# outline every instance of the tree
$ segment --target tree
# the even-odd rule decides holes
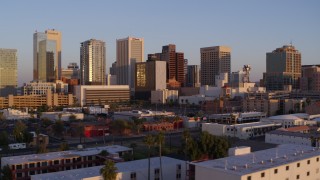
[[[25,124],[21,121],[17,121],[15,124],[14,130],[13,131],[13,135],[16,140],[16,141],[21,142],[25,141],[24,140],[24,132],[25,132],[27,128]]]
[[[48,151],[48,150],[45,144],[42,144],[38,146],[37,153],[40,154],[47,153]]]
[[[8,135],[6,131],[1,131],[0,134],[0,146],[5,147],[7,147],[9,142]]]
[[[53,125],[53,131],[55,136],[61,137],[63,134],[64,129],[64,125],[63,121],[59,120],[57,120]]]
[[[76,115],[72,114],[69,116],[69,120],[72,121],[76,120]]]
[[[10,165],[6,165],[2,167],[1,172],[3,176],[2,177],[3,180],[13,180],[12,172],[9,166]]]
[[[100,169],[100,173],[103,179],[106,180],[115,180],[117,176],[117,167],[116,167],[114,162],[110,160],[106,160],[104,164],[104,167]]]
[[[24,131],[23,134],[23,143],[24,141],[27,145],[28,144],[33,141],[33,134],[32,134],[28,132]]]
[[[148,180],[150,180],[150,161],[151,151],[151,147],[154,146],[155,142],[155,138],[151,135],[149,133],[146,137],[145,135],[144,142],[148,147]]]
[[[105,157],[109,155],[109,152],[105,150],[103,150],[98,154]]]
[[[136,129],[138,134],[140,134],[140,130],[142,127],[144,122],[146,122],[146,119],[144,118],[139,118],[133,117],[132,120],[133,118],[133,122],[135,126],[135,130]]]
[[[161,178],[159,179],[163,180],[162,165],[162,145],[163,145],[165,141],[165,137],[163,132],[159,132],[156,138],[156,143],[158,144],[159,148],[159,152],[160,168]]]
[[[120,135],[124,135],[126,130],[130,128],[131,127],[132,127],[128,121],[120,119],[116,120],[111,121],[111,125],[110,123],[111,128],[109,128],[113,130],[113,133]]]
[[[134,150],[137,146],[137,144],[135,143],[131,143],[130,146],[131,149],[132,147],[133,154],[133,156],[135,151]],[[134,156],[133,157],[134,159]],[[132,158],[132,160],[133,160],[133,159]]]
[[[45,128],[53,124],[53,123],[50,119],[46,118],[42,118],[41,121],[42,127],[46,127]]]
[[[64,142],[60,144],[59,150],[61,151],[65,151],[69,150],[69,146],[68,143]]]
[[[3,116],[3,112],[0,112],[0,121],[2,121],[6,119],[4,115]]]

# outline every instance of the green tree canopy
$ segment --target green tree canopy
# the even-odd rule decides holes
[[[27,128],[27,126],[21,121],[17,121],[15,124],[14,130],[13,131],[13,135],[16,140],[16,141],[21,142],[25,141],[24,140],[24,134]]]
[[[106,180],[115,180],[117,176],[117,167],[116,167],[114,162],[110,160],[106,160],[104,164],[104,167],[100,169],[100,173],[103,179]]]

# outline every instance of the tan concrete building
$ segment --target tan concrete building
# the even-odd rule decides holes
[[[59,80],[61,77],[61,36],[62,38],[61,32],[57,31],[54,29],[50,29],[43,32],[35,32],[33,36],[33,80],[50,81]]]
[[[37,95],[17,96],[10,95],[7,97],[0,97],[0,108],[8,108],[12,107],[19,108],[26,108],[24,107],[36,108],[41,106],[46,105],[50,107],[55,106],[69,106],[74,104],[74,98],[72,94],[64,95],[54,93],[54,94],[49,91],[46,95]]]
[[[117,46],[116,63],[117,71],[116,69],[117,80],[117,84],[120,85],[129,85],[130,89],[130,90],[134,90],[135,84],[135,63],[142,62],[144,61],[144,39],[142,38],[126,37],[128,38],[121,39],[117,39]]]
[[[277,99],[245,99],[243,100],[242,109],[245,112],[255,111],[268,113],[267,114],[267,116],[277,115],[276,114],[279,108],[279,100]]]
[[[300,88],[302,91],[317,92],[319,93],[320,91],[320,65],[306,65],[302,66],[302,76],[300,82]]]
[[[286,45],[266,54],[266,72],[264,77],[265,79],[265,85],[267,90],[270,91],[281,90],[285,90],[288,86],[292,86],[292,89],[299,89],[299,80],[301,77],[301,54],[294,46],[290,45]]]
[[[128,103],[130,100],[130,93],[129,86],[127,85],[112,85],[108,86],[104,85],[81,85],[75,87],[75,92],[74,92],[78,103],[82,106],[102,105],[106,105],[112,103],[117,103],[124,102]]]
[[[81,43],[80,52],[80,79],[81,85],[105,85],[106,83],[106,53],[105,42],[99,40],[93,39],[91,39]]]
[[[200,60],[201,72],[201,85],[207,85],[214,86],[215,84],[215,77],[216,75],[220,75],[220,73],[228,73],[228,82],[230,82],[231,68],[231,48],[226,46],[215,46],[211,47],[205,47],[200,49],[201,61]]]
[[[15,49],[4,49],[0,48],[0,96],[6,96],[10,94],[14,94],[15,92],[15,88],[17,88],[18,81],[17,62],[17,50]]]

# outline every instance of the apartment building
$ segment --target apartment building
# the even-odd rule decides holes
[[[105,160],[105,157],[98,155],[101,151],[105,150],[111,154],[119,154],[120,157],[125,153],[132,153],[132,149],[126,147],[115,145],[111,145],[113,146],[108,146],[67,151],[53,152],[41,154],[36,154],[16,156],[4,157],[1,158],[1,167],[8,165],[10,167],[13,179],[20,180],[30,179],[30,175],[43,174],[53,172],[70,170],[102,165]]]

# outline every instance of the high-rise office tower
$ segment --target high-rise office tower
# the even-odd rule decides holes
[[[37,81],[52,81],[61,79],[61,32],[51,29],[53,30],[47,30],[43,33],[44,32],[35,32],[33,36],[33,60],[34,58],[33,65],[33,79]]]
[[[320,92],[320,66],[319,64],[317,65],[302,65],[302,76],[300,82],[300,89],[303,91],[316,92]]]
[[[81,85],[105,85],[106,83],[106,53],[105,42],[104,42],[100,40],[93,39],[91,39],[81,43],[80,52],[80,81]]]
[[[17,86],[17,50],[15,49],[4,49],[0,48],[0,96],[6,96],[10,94],[15,94],[15,89]]]
[[[176,52],[176,46],[173,44],[168,44],[170,45],[163,46],[162,49],[162,53],[149,54],[148,57],[148,58],[159,59],[162,61],[166,61],[167,63],[167,82],[169,82],[169,80],[173,80],[178,81],[178,84],[181,84],[183,87],[185,83],[185,73],[187,60],[185,59],[184,58],[184,53],[180,52]],[[170,85],[171,84],[167,85],[170,86]]]
[[[266,64],[265,83],[266,89],[271,91],[276,90],[285,90],[290,86],[294,89],[299,89],[299,80],[301,76],[301,53],[297,50],[296,50],[294,46],[290,45],[285,45],[284,47],[278,48],[272,52],[266,53]]]
[[[144,58],[144,42],[143,38],[140,38],[128,37],[126,38],[117,40],[117,45],[116,50],[117,48],[116,61],[116,65],[117,84],[120,85],[129,85],[130,89],[134,91],[135,77],[135,63],[142,62],[143,62]]]
[[[215,77],[216,75],[220,75],[220,73],[228,73],[228,82],[230,81],[231,67],[231,48],[226,46],[215,46],[211,47],[200,48],[201,60],[201,85],[206,85],[215,86]]]
[[[200,69],[199,65],[188,65],[187,67],[186,84],[187,87],[200,87]]]
[[[164,61],[147,59],[149,61],[145,62],[136,63],[135,84],[135,97],[136,99],[140,99],[149,100],[151,97],[151,91],[152,91],[160,89],[166,89],[166,62]]]

